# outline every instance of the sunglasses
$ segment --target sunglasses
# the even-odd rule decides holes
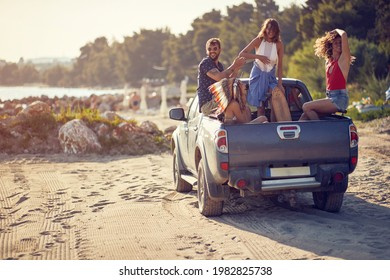
[[[217,51],[219,48],[215,46],[215,47],[212,48],[210,47],[206,50],[210,51]]]

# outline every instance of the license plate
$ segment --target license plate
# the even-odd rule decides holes
[[[308,166],[304,166],[306,167],[292,167],[274,168],[270,168],[270,177],[280,177],[299,176],[306,176],[310,175],[310,167]]]

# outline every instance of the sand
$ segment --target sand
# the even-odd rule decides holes
[[[140,156],[79,156],[59,154],[55,155],[0,155],[0,259],[29,260],[284,260],[303,259],[322,259],[373,260],[390,259],[390,191],[389,186],[390,156],[389,127],[387,122],[379,128],[373,125],[360,128],[359,162],[356,170],[350,177],[350,184],[340,213],[327,213],[314,208],[310,194],[300,194],[297,199],[301,209],[295,211],[276,205],[264,198],[236,198],[225,206],[223,216],[208,219],[198,212],[196,190],[184,194],[175,192],[172,180],[172,159],[170,153]],[[134,114],[139,121],[148,119],[155,122],[162,129],[179,123],[157,116],[145,116]]]

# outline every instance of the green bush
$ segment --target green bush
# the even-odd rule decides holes
[[[125,122],[137,125],[137,121],[132,119],[130,120],[124,120],[116,117],[114,120],[109,120],[101,116],[101,115],[97,109],[93,109],[85,108],[73,110],[69,107],[66,110],[62,109],[60,113],[55,116],[57,122],[64,124],[69,121],[76,119],[80,119],[84,121],[88,126],[90,126],[96,123],[104,123],[112,127],[117,127],[120,123]]]
[[[39,115],[34,115],[16,121],[13,123],[13,127],[20,126],[24,129],[23,130],[29,131],[29,136],[31,137],[35,136],[41,139],[47,139],[48,135],[55,129],[57,128],[56,119],[50,114],[41,114]]]

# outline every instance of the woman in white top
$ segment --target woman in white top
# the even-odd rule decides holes
[[[250,74],[249,89],[247,100],[250,105],[257,107],[258,116],[265,115],[265,102],[273,90],[277,87],[284,93],[284,89],[282,85],[282,64],[284,51],[284,47],[280,35],[280,30],[278,22],[272,18],[268,18],[263,24],[260,32],[240,53],[240,57],[243,57],[247,59],[254,59],[254,62],[252,70]],[[276,67],[278,80],[276,78]]]

